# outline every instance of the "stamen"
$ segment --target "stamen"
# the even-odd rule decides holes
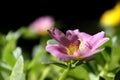
[[[66,47],[67,52],[69,55],[73,55],[75,51],[77,51],[79,48],[80,47],[74,44],[72,42],[67,49]]]

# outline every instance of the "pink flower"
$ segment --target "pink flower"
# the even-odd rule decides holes
[[[35,32],[40,34],[44,34],[42,35],[47,34],[47,30],[51,29],[52,27],[53,29],[54,23],[54,19],[50,16],[43,16],[37,19],[31,24],[30,23],[30,28]]]
[[[105,36],[105,32],[102,31],[94,35],[90,35],[86,33],[82,32],[78,32],[80,31],[78,29],[74,30],[68,30],[66,33],[66,35],[59,30],[55,28],[55,29],[50,30],[48,31],[51,36],[57,41],[60,43],[58,44],[49,44],[46,46],[46,50],[58,59],[62,61],[67,61],[75,59],[83,59],[91,56],[97,53],[102,51],[104,49],[100,49],[98,48],[110,39],[106,37]]]

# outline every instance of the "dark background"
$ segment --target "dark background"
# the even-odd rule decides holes
[[[37,18],[41,16],[48,15],[52,16],[54,17],[56,21],[60,21],[61,22],[63,26],[62,27],[63,31],[67,30],[68,29],[73,29],[78,28],[82,31],[88,32],[90,33],[94,33],[94,32],[99,30],[98,27],[98,23],[99,19],[103,12],[113,7],[118,0],[89,0],[69,1],[44,1],[41,0],[37,1],[28,1],[28,2],[23,1],[3,2],[6,4],[2,4],[0,14],[0,32],[5,33],[6,33],[10,30],[12,30],[14,31],[18,29],[22,26],[27,26],[33,21]]]

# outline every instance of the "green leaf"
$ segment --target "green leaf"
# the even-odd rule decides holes
[[[24,75],[23,71],[24,67],[24,60],[22,55],[20,55],[17,60],[13,68],[12,72],[10,76],[10,80],[24,80],[25,75]],[[20,53],[19,51],[18,53]],[[18,49],[18,48],[17,47],[17,49]],[[16,53],[17,55],[17,52]]]
[[[15,32],[10,31],[6,36],[6,40],[9,40],[7,41],[15,39],[16,41],[20,36],[21,34],[18,32],[17,31]]]
[[[111,55],[112,50],[111,46],[106,46],[104,51],[108,54]]]
[[[28,69],[32,68],[38,61],[40,58],[41,60],[41,57],[47,52],[44,50],[42,51],[35,56],[32,60],[28,66]]]
[[[5,38],[6,42],[7,43],[3,46],[2,53],[2,61],[6,62],[6,63],[12,67],[14,66],[12,65],[14,65],[16,60],[12,53],[13,53],[14,48],[15,49],[17,42],[18,37],[19,39],[19,33],[15,32],[16,33],[12,32],[9,32],[6,36]]]
[[[37,64],[33,64],[35,65],[33,66],[28,70],[26,71],[29,71],[27,75],[28,77],[27,76],[28,80],[39,80],[40,76],[41,77],[43,71],[44,73],[44,69],[48,66],[43,65],[39,63],[35,63]],[[49,65],[48,67],[50,67]]]
[[[56,40],[52,39],[51,39],[47,41],[47,44],[59,44]]]
[[[90,72],[89,73],[90,80],[98,80],[98,77],[94,74]]]
[[[11,41],[7,43],[4,47],[2,51],[2,60],[8,64],[8,65],[13,66],[14,65],[16,60],[12,53],[16,46],[16,42],[12,41]]]
[[[1,34],[0,35],[0,46],[2,46],[6,44],[6,42],[5,35]]]
[[[23,37],[27,39],[33,39],[38,37],[38,35],[32,30],[28,27],[22,26],[24,27],[22,27],[18,30],[19,34],[20,32],[22,36]]]
[[[43,61],[42,60],[42,64],[46,64],[46,65],[50,64],[54,64],[55,65],[63,68],[67,68],[67,65],[66,64],[55,61],[53,60],[47,59]]]
[[[12,70],[12,68],[8,65],[5,63],[1,61],[0,62],[0,74],[1,78],[0,79],[5,80],[10,74]],[[5,79],[2,79],[3,78]]]
[[[38,54],[41,54],[42,52],[44,55],[46,52],[45,48],[40,45],[36,45],[33,47],[33,50],[32,50],[32,56],[33,58],[36,57]],[[44,52],[44,53],[43,53]],[[42,56],[42,55],[41,56]]]
[[[77,66],[76,68],[70,70],[68,74],[68,78],[72,78],[76,80],[90,80],[89,77],[89,75],[85,68],[81,66]]]
[[[5,79],[3,77],[0,71],[0,79],[3,80]]]
[[[105,47],[105,50],[101,52],[101,53],[104,58],[105,62],[109,63],[111,59],[112,48],[110,47]]]
[[[115,76],[114,80],[120,80],[120,71],[118,71]]]
[[[3,70],[5,69],[6,70],[11,71],[12,69],[10,66],[5,63],[1,61],[0,62],[0,68],[1,72]],[[1,68],[2,68],[2,69],[1,70]],[[3,69],[3,68],[4,68],[4,69]]]
[[[21,54],[22,52],[20,47],[17,47],[13,52],[14,57],[17,59],[19,58],[19,56],[23,55]]]
[[[100,80],[106,80],[104,78],[100,76],[99,79]]]
[[[91,60],[93,61],[90,61],[83,65],[81,65],[87,69],[85,70],[87,70],[95,75],[98,75],[99,71],[98,70],[97,64],[95,60]]]
[[[102,54],[100,53],[96,54],[95,55],[95,61],[100,65],[101,65],[103,68],[105,64],[105,60]]]
[[[0,53],[0,60],[2,58],[2,54],[3,46],[6,45],[7,42],[5,38],[5,35],[1,34],[0,35],[0,51],[1,55]]]
[[[118,67],[119,67],[120,63],[119,65],[120,57],[120,47],[113,47],[112,50],[111,58],[110,65],[109,69],[112,70]],[[113,66],[113,64],[114,64],[114,65]]]

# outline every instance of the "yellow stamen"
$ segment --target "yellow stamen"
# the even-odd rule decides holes
[[[85,44],[85,40],[84,42],[83,40],[79,46],[79,50],[84,50],[86,46]]]
[[[76,44],[71,43],[68,48],[66,48],[68,54],[71,55],[80,48],[78,47],[80,46],[74,45]]]

